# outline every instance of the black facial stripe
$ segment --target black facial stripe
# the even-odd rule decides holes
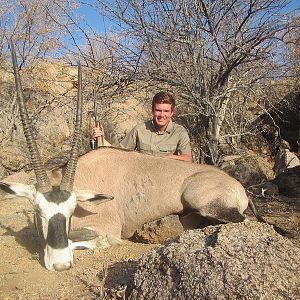
[[[69,219],[69,224],[68,233],[68,237],[70,232],[71,226],[72,215]]]
[[[70,192],[60,190],[60,187],[58,186],[54,186],[52,190],[49,192],[43,194],[48,202],[52,202],[58,204],[59,204],[68,200],[71,194]]]
[[[2,182],[0,182],[0,189],[9,194],[15,194],[15,193],[10,187],[10,185]]]
[[[39,236],[39,239],[40,237],[42,243],[42,247],[44,247],[46,242],[44,237],[42,224],[42,220],[39,214],[37,213],[35,213],[34,220],[35,227]]]
[[[47,244],[50,246],[54,249],[62,249],[68,247],[68,238],[66,228],[66,218],[63,214],[59,213],[58,213],[53,216],[49,219],[48,227]]]

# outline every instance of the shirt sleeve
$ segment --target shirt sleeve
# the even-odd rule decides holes
[[[182,133],[181,131],[180,138],[178,143],[177,150],[178,154],[191,154],[191,150],[190,139],[188,134],[185,128],[182,128]]]
[[[120,143],[120,147],[123,148],[130,150],[136,150],[137,146],[137,131],[135,126],[125,137]]]

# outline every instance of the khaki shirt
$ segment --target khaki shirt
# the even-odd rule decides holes
[[[147,154],[160,156],[174,154],[178,155],[191,153],[190,140],[186,129],[182,126],[170,121],[165,131],[161,133],[156,131],[152,119],[144,123],[140,124],[134,127],[126,136],[120,144],[121,147],[131,150],[136,150]]]

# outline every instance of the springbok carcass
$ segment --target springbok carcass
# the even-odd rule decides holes
[[[256,212],[252,202],[248,200],[243,186],[237,181],[218,168],[212,166],[195,164],[118,149],[104,147],[86,154],[77,160],[77,146],[81,122],[81,72],[79,67],[78,86],[78,106],[73,146],[70,158],[59,187],[50,186],[50,180],[41,164],[34,140],[31,133],[27,114],[23,99],[20,80],[17,69],[15,54],[11,45],[21,117],[35,172],[37,182],[36,186],[30,185],[7,183],[0,183],[0,188],[11,194],[28,197],[32,200],[35,208],[35,223],[43,244],[45,265],[47,269],[59,271],[69,269],[73,263],[72,249],[76,246],[68,239],[70,227],[74,228],[75,235],[77,241],[86,241],[94,233],[108,242],[113,244],[123,238],[130,238],[137,228],[144,223],[172,214],[178,214],[186,210],[197,212],[201,216],[224,222],[239,222],[245,219],[243,213],[249,204],[255,214]],[[77,201],[95,200],[97,204],[84,202],[77,206]],[[72,224],[70,225],[72,215]]]

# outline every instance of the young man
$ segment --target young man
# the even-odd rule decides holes
[[[190,141],[188,134],[185,128],[175,123],[171,119],[173,115],[175,106],[175,100],[172,94],[165,92],[159,92],[153,97],[152,106],[152,120],[136,125],[126,136],[120,144],[121,147],[131,150],[136,150],[140,152],[153,155],[164,156],[173,159],[188,161],[192,161]],[[95,138],[103,136],[103,128],[95,127],[92,132],[92,137]],[[110,145],[104,138],[104,146],[110,146]]]

